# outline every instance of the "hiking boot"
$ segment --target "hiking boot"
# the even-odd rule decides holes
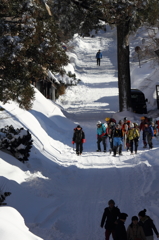
[[[106,150],[102,151],[105,152],[106,152]]]
[[[134,155],[134,153],[129,154],[132,155]]]
[[[121,156],[124,154],[120,153],[118,154]]]
[[[97,151],[96,149],[96,152],[100,152],[102,151],[98,149]]]
[[[137,154],[137,151],[135,151],[135,154]]]

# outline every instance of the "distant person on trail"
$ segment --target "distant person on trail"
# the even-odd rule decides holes
[[[158,239],[159,237],[159,233],[156,228],[156,227],[153,222],[153,221],[150,217],[146,215],[146,209],[143,210],[138,213],[139,219],[140,217],[139,225],[142,226],[144,233],[146,237],[146,240],[151,240],[155,239],[153,237],[153,232],[154,231]],[[153,231],[151,230],[153,229]]]
[[[102,54],[100,50],[96,53],[97,65],[101,66],[100,65],[100,61],[102,58]]]
[[[116,223],[115,228],[115,235],[114,240],[127,240],[127,233],[125,228],[125,224],[124,226],[127,217],[129,216],[125,213],[120,213],[119,218]]]
[[[104,152],[106,152],[106,139],[107,135],[106,131],[106,127],[104,123],[101,123],[101,121],[98,121],[97,124],[97,149],[98,147],[97,152],[101,152],[101,148],[100,143],[102,142],[103,144]]]
[[[83,142],[84,144],[86,140],[85,139],[85,134],[82,129],[80,125],[78,125],[74,130],[73,138],[72,140],[72,144],[76,143],[76,153],[77,155],[81,155],[83,151]]]
[[[101,226],[103,229],[103,225],[104,226],[106,230],[105,233],[105,240],[109,240],[110,235],[112,234],[113,240],[115,236],[115,224],[120,214],[120,211],[118,207],[115,207],[115,203],[114,200],[110,199],[108,203],[108,207],[105,208],[104,211],[101,222]],[[105,223],[105,227],[104,225]]]

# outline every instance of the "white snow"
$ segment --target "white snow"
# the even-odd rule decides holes
[[[0,188],[13,193],[6,200],[8,207],[0,207],[0,234],[2,240],[26,240],[42,239],[49,240],[91,240],[104,239],[104,229],[99,228],[103,211],[109,199],[114,199],[121,211],[126,212],[129,216],[126,222],[126,228],[130,222],[132,217],[145,208],[159,230],[159,189],[158,185],[159,179],[159,163],[158,159],[159,151],[159,144],[158,139],[154,139],[154,148],[150,150],[142,148],[142,140],[140,136],[139,150],[137,155],[133,156],[123,148],[123,156],[114,158],[107,153],[96,153],[96,122],[100,120],[104,122],[105,117],[115,117],[118,121],[126,116],[131,120],[138,123],[141,115],[127,112],[118,113],[118,94],[116,48],[116,31],[108,29],[106,33],[100,32],[96,38],[81,38],[76,35],[71,43],[74,48],[69,54],[71,63],[78,78],[82,80],[77,86],[69,87],[64,95],[55,103],[47,99],[36,90],[36,98],[32,110],[25,111],[12,102],[2,105],[5,110],[0,112],[0,128],[10,124],[15,128],[29,129],[33,139],[33,146],[29,161],[24,164],[5,152],[0,151]],[[148,107],[155,110],[151,111],[147,115],[159,116],[153,96],[155,89],[155,84],[158,80],[157,75],[157,66],[153,68],[146,62],[140,69],[137,62],[131,65],[132,79],[132,86],[143,90],[149,101]],[[82,156],[77,157],[71,144],[74,126],[80,123],[87,137]],[[95,53],[100,49],[103,54],[100,67],[96,65]],[[149,83],[144,84],[145,78],[154,81],[149,91]],[[137,36],[134,44],[138,43]],[[135,47],[131,44],[131,49]]]

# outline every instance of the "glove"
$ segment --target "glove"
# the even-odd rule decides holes
[[[73,144],[76,142],[72,141],[72,145]]]
[[[86,139],[82,139],[82,143],[85,143],[86,141]]]
[[[6,192],[5,191],[4,196],[10,196],[11,194],[11,192]]]
[[[109,141],[112,142],[112,138],[111,137]]]

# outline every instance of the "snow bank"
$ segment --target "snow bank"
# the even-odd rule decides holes
[[[0,235],[2,240],[13,240],[11,239],[18,240],[42,240],[42,238],[36,236],[30,232],[29,231],[29,230],[25,225],[23,217],[18,213],[18,211],[13,208],[9,207],[0,207]]]

